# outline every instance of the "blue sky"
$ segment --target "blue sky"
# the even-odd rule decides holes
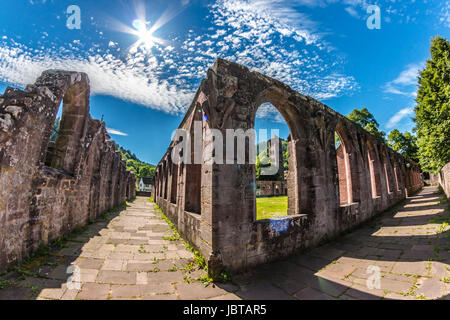
[[[33,82],[43,70],[53,68],[83,71],[88,73],[91,81],[91,113],[94,118],[104,118],[112,138],[124,147],[133,151],[141,160],[157,164],[170,142],[171,133],[177,128],[202,78],[217,57],[237,62],[284,82],[299,92],[314,97],[342,114],[347,114],[355,108],[368,107],[386,133],[397,127],[400,131],[411,130],[417,73],[429,56],[430,38],[439,35],[450,38],[450,1],[346,0],[254,0],[108,1],[18,0],[4,1],[0,15],[0,86],[1,93],[8,85],[22,88]],[[261,106],[258,112],[257,128],[278,128],[283,138],[288,132],[280,116],[273,107]],[[80,6],[81,29],[67,29],[67,8],[70,4]],[[368,6],[374,4],[380,7],[381,29],[369,29],[366,24]],[[146,21],[145,28],[152,31],[143,38],[135,29],[144,29],[142,21]]]

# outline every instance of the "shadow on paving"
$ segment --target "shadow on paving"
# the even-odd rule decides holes
[[[162,218],[155,205],[143,197],[138,197],[125,209],[120,210],[104,221],[100,221],[88,226],[86,230],[68,241],[65,248],[54,250],[49,254],[35,259],[20,268],[19,272],[12,272],[2,278],[2,283],[9,282],[4,289],[0,290],[0,299],[24,299],[99,300],[120,299],[157,300],[168,299],[239,298],[229,295],[227,291],[212,284],[206,287],[203,283],[206,272],[191,263],[195,256]],[[73,265],[77,267],[79,277],[69,281],[69,277],[77,273],[67,269]],[[227,288],[234,288],[231,284]]]
[[[411,197],[353,231],[325,245],[285,259],[258,267],[246,273],[234,277],[240,289],[235,293],[243,299],[341,299],[348,300],[363,299],[449,299],[450,289],[450,214],[446,208],[447,204],[439,200],[444,199],[437,187],[426,187],[418,194]],[[375,274],[371,266],[375,266],[380,273],[379,287],[369,278]],[[367,285],[368,279],[372,289]]]
[[[127,208],[114,213],[106,220],[89,225],[85,231],[67,242],[67,247],[56,250],[20,274],[12,272],[1,278],[0,287],[7,281],[14,283],[0,290],[0,299],[234,299],[324,299],[328,300],[381,299],[449,299],[450,289],[450,225],[450,214],[437,187],[426,187],[421,192],[349,233],[325,245],[282,260],[257,267],[248,272],[234,275],[232,283],[204,285],[194,279],[205,274],[202,270],[187,271],[183,269],[192,259],[180,240],[173,241],[165,240],[163,235],[172,235],[169,226],[154,214],[154,205],[143,198],[139,198]],[[83,287],[81,291],[67,289],[68,268],[72,263],[81,267]],[[379,271],[379,288],[376,282],[368,281],[376,287],[370,290],[366,282],[377,275],[372,270]],[[23,280],[18,279],[20,275],[29,275]],[[122,261],[122,265],[116,265],[115,261]],[[126,274],[133,274],[132,280]]]
[[[100,231],[107,227],[108,223],[123,212],[129,205],[118,210],[114,210],[106,217],[99,218],[96,222],[85,227],[82,233],[75,235],[71,234],[68,241],[62,245],[63,248],[52,248],[46,254],[32,258],[30,262],[21,264],[16,271],[11,271],[1,277],[5,287],[0,289],[0,300],[25,300],[36,299],[41,291],[45,289],[59,289],[65,285],[71,274],[67,272],[69,267],[78,259],[82,251],[83,246],[91,239],[95,237],[101,236]]]

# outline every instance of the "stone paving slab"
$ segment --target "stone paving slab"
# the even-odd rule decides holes
[[[384,213],[360,228],[325,245],[291,257],[283,261],[273,262],[233,276],[233,283],[205,285],[200,279],[205,277],[205,270],[187,268],[193,258],[192,252],[188,250],[181,240],[166,240],[172,233],[165,221],[161,219],[155,205],[146,198],[139,197],[128,205],[126,209],[113,214],[109,221],[99,221],[89,226],[85,232],[73,238],[53,256],[48,258],[48,263],[31,269],[38,277],[28,277],[22,280],[12,273],[2,278],[13,283],[0,291],[0,299],[74,300],[108,299],[115,300],[131,299],[144,300],[191,299],[226,300],[247,299],[353,300],[392,299],[410,300],[427,299],[450,299],[450,247],[449,226],[443,222],[450,222],[450,215],[436,187],[426,187],[417,195],[406,200],[403,204]],[[373,268],[379,271],[379,286],[373,286]],[[68,282],[69,277],[76,275],[67,267],[75,268],[80,276]]]

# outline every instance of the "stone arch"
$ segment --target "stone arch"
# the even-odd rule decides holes
[[[270,83],[267,87],[259,92],[256,96],[253,105],[251,116],[251,127],[254,128],[256,113],[259,107],[265,103],[269,103],[273,105],[281,115],[288,127],[290,133],[288,137],[289,171],[287,177],[288,211],[288,215],[307,214],[313,213],[314,196],[311,196],[312,186],[311,180],[307,173],[310,165],[308,159],[311,159],[309,143],[309,137],[310,125],[301,109],[303,107],[308,111],[308,107],[303,100],[298,100],[296,95],[294,98],[289,88],[284,86],[280,86],[279,83]],[[301,172],[299,170],[300,166],[306,169]]]
[[[400,192],[401,188],[400,173],[398,160],[393,153],[392,155],[391,153],[391,157],[392,161],[391,162],[393,166],[393,174],[394,182],[395,192]]]
[[[409,163],[409,160],[402,158],[400,163],[399,172],[400,172],[399,176],[401,184],[401,192],[405,194],[406,196],[406,171],[407,163]]]
[[[376,148],[369,138],[366,142],[367,150],[367,158],[369,166],[369,173],[371,190],[372,198],[376,198],[381,196],[382,192],[381,183],[381,172],[380,159],[378,154]]]
[[[189,133],[190,139],[186,142],[190,144],[190,163],[184,163],[183,169],[185,172],[185,184],[184,195],[185,193],[184,202],[184,210],[192,213],[201,214],[201,197],[202,175],[202,163],[196,163],[200,159],[202,159],[202,154],[195,157],[195,139],[200,139],[199,137],[195,137],[194,133],[196,121],[202,122],[202,136],[203,136],[203,113],[202,109],[196,106],[193,111],[189,125]],[[201,139],[203,142],[203,137]]]
[[[158,204],[180,229],[181,233],[208,259],[208,270],[221,271],[222,265],[234,270],[246,268],[291,254],[295,251],[312,246],[352,228],[370,217],[376,212],[384,210],[400,199],[399,195],[387,196],[383,181],[381,201],[373,201],[368,187],[367,158],[380,161],[380,180],[385,180],[381,168],[381,152],[385,150],[382,142],[377,140],[362,128],[318,101],[296,92],[282,83],[234,63],[218,59],[202,81],[190,107],[179,127],[191,131],[193,119],[200,114],[207,118],[201,123],[205,133],[202,147],[205,157],[201,165],[200,186],[201,216],[191,214],[181,201],[175,207],[167,205],[162,196],[156,199]],[[250,163],[239,164],[234,161],[223,163],[208,163],[208,153],[211,144],[206,135],[208,127],[223,135],[226,147],[226,129],[245,130],[254,128],[254,120],[258,107],[265,102],[270,102],[280,113],[288,125],[291,134],[289,141],[291,160],[296,171],[291,180],[296,188],[294,205],[288,204],[294,211],[294,215],[278,219],[267,219],[255,221],[255,208],[254,166]],[[339,193],[336,178],[338,172],[334,139],[335,130],[340,134],[347,155],[349,192],[347,202],[352,205],[340,206],[337,197]],[[186,183],[187,163],[179,166],[183,173],[181,183]],[[408,168],[412,185],[419,186],[411,180],[418,177],[412,167]],[[180,184],[180,201],[190,189]],[[373,150],[368,152],[365,142],[368,137],[374,145]],[[164,170],[159,170],[161,181],[169,174]],[[165,153],[159,164],[164,165],[168,159]]]
[[[154,181],[154,185],[153,192],[152,190],[154,200],[156,201],[157,197],[159,197],[160,193],[159,192],[159,178],[160,180],[159,166],[156,166],[155,170]]]
[[[163,178],[164,178],[163,185],[163,197],[166,201],[167,200],[168,192],[168,181],[169,183],[168,174],[168,170],[167,159],[165,159],[165,161],[163,163],[163,173],[164,171]]]
[[[158,196],[161,197],[163,196],[163,181],[164,177],[163,166],[161,163],[158,167]]]
[[[172,160],[171,156],[171,152],[172,148],[170,146],[168,150],[167,163],[167,172],[168,170],[167,177],[167,199],[169,203],[172,202],[172,192],[174,187],[173,184],[173,169],[174,169]]]
[[[336,165],[338,170],[339,201],[340,205],[345,205],[355,203],[360,201],[360,185],[357,172],[358,164],[357,150],[353,143],[353,140],[351,135],[342,119],[339,119],[336,124],[335,131],[341,142],[340,146],[336,150]]]
[[[296,144],[298,144],[302,133],[302,129],[300,126],[302,122],[295,106],[290,103],[286,98],[286,93],[283,93],[279,88],[269,87],[269,88],[259,93],[255,100],[251,115],[251,129],[255,128],[256,113],[260,107],[266,103],[270,103],[281,115],[290,132],[287,140],[289,159],[289,170],[286,178],[287,186],[287,192],[286,193],[288,198],[287,209],[287,214],[292,215],[299,214],[300,209],[299,200],[300,200],[299,193],[299,181],[297,171],[297,151]],[[280,192],[274,184],[272,184],[272,190],[274,195],[278,195]],[[279,161],[278,165],[283,167],[282,161]],[[270,136],[271,132],[268,132],[268,139],[272,139]],[[255,198],[255,212],[256,210],[256,196]],[[278,148],[283,148],[280,144]],[[252,182],[256,185],[256,181]]]
[[[302,118],[296,105],[294,105],[288,98],[290,94],[275,86],[271,86],[261,91],[257,96],[256,96],[252,113],[250,117],[253,129],[255,124],[256,112],[260,106],[265,103],[270,103],[275,107],[282,116],[288,127],[290,132],[291,138],[294,141],[306,136],[305,129],[307,123]]]
[[[382,146],[382,152],[381,150],[382,159],[382,163],[385,177],[386,185],[387,190],[389,195],[395,191],[395,186],[394,175],[392,167],[391,157],[389,155],[387,148],[384,146]]]
[[[172,172],[170,200],[171,203],[175,204],[177,203],[178,189],[178,180],[179,172],[178,174],[179,169],[179,165],[172,163],[172,167],[171,172]]]
[[[97,135],[95,139],[94,138],[90,145],[91,152],[89,152],[88,162],[88,170],[90,170],[91,181],[90,182],[89,207],[88,206],[89,213],[87,218],[92,221],[95,219],[100,212],[100,195],[101,173],[101,151],[98,145],[103,142],[101,139],[101,135]],[[127,193],[127,200],[129,197]]]

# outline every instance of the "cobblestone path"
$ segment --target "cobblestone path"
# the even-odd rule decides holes
[[[450,288],[450,212],[446,211],[447,205],[436,187],[426,187],[418,194],[358,229],[330,243],[284,260],[264,265],[244,274],[234,276],[232,283],[207,285],[201,281],[206,275],[204,270],[188,267],[194,256],[181,240],[171,239],[173,232],[161,217],[154,204],[147,199],[139,197],[124,209],[111,215],[108,219],[91,224],[82,232],[65,243],[63,248],[31,261],[20,269],[2,276],[0,280],[0,299],[222,299],[434,299],[438,298],[449,299]]]

